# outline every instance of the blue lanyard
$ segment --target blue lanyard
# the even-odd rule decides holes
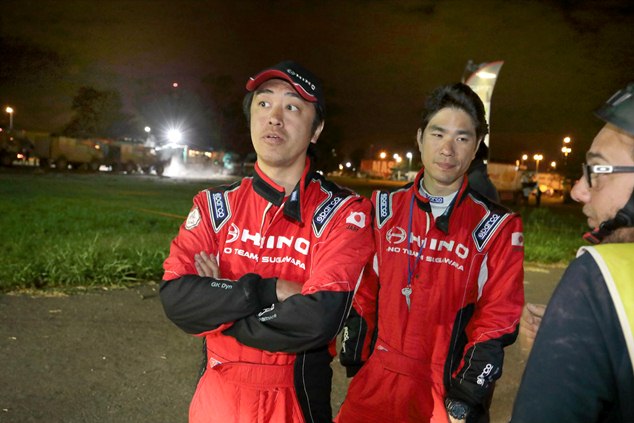
[[[408,269],[407,288],[411,289],[411,283],[415,268],[415,265],[412,269],[411,259],[409,253],[411,246],[412,225],[413,217],[413,209],[415,198],[415,193],[413,193],[410,205],[409,221],[408,228],[408,234],[407,232],[408,240]],[[425,244],[421,242],[420,248],[415,258],[414,263],[416,264],[420,257],[423,248]]]

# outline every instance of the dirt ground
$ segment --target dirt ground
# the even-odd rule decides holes
[[[124,290],[103,290],[71,295],[43,295],[13,294],[0,296],[0,422],[12,423],[43,422],[136,422],[171,423],[186,422],[188,405],[194,390],[200,359],[200,340],[183,333],[167,320],[162,311],[155,283]],[[504,373],[497,385],[492,408],[493,423],[508,421],[517,386],[525,364],[526,351],[519,341],[507,350]],[[563,271],[561,267],[526,266],[525,286],[527,301],[546,302]],[[335,375],[332,403],[334,411],[338,410],[346,391],[347,383],[343,370],[336,360],[332,364]]]

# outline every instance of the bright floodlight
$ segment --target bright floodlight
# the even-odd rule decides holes
[[[176,129],[169,129],[167,133],[167,137],[170,142],[175,143],[179,143],[182,139],[182,134],[180,130]]]
[[[151,132],[151,128],[149,126],[145,126],[144,129],[144,130],[146,133],[150,133]]]
[[[351,168],[351,161],[350,163],[349,161],[345,163],[346,168]]]
[[[477,76],[483,79],[495,79],[497,76],[497,74],[485,71],[480,71],[476,73]]]

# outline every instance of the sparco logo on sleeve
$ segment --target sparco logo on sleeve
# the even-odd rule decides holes
[[[348,197],[335,196],[327,199],[315,210],[312,223],[314,232],[317,237],[321,236],[324,229],[336,212],[346,201],[352,197],[348,196]]]
[[[207,191],[208,202],[211,215],[212,224],[215,232],[218,232],[223,225],[228,221],[231,216],[231,211],[226,196],[225,198],[226,193],[218,192],[213,192]]]
[[[491,213],[486,215],[475,229],[472,234],[474,240],[478,251],[482,251],[491,238],[495,231],[508,216],[508,214]]]
[[[392,216],[392,207],[390,199],[390,193],[381,191],[377,195],[377,224],[380,229],[387,219]]]

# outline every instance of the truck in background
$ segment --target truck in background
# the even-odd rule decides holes
[[[17,161],[24,161],[28,160],[32,153],[33,149],[33,144],[24,131],[17,131],[5,130],[0,128],[0,166],[10,166]]]
[[[165,168],[170,159],[163,159],[161,155],[152,147],[146,145],[141,141],[129,139],[115,140],[101,139],[99,143],[104,156],[102,164],[109,167],[113,171],[124,171],[128,173],[141,172],[148,174],[154,172],[158,175],[162,175]]]
[[[61,136],[37,136],[34,140],[34,154],[39,160],[40,167],[46,168],[52,166],[59,170],[76,169],[83,168],[94,171],[97,171],[103,162],[104,156],[100,146],[95,140],[89,139],[79,139]]]
[[[501,201],[510,202],[514,204],[519,204],[522,198],[523,183],[528,177],[526,171],[513,164],[500,163],[488,161],[487,166],[487,171],[489,178],[497,190]]]
[[[104,166],[113,171],[124,171],[128,173],[138,172],[162,174],[166,163],[157,154],[154,148],[147,146],[141,141],[124,139],[118,140],[95,138],[74,138],[59,136],[40,135],[34,138],[34,154],[39,160],[40,167],[47,168],[53,166],[58,170],[81,169],[96,171]]]

